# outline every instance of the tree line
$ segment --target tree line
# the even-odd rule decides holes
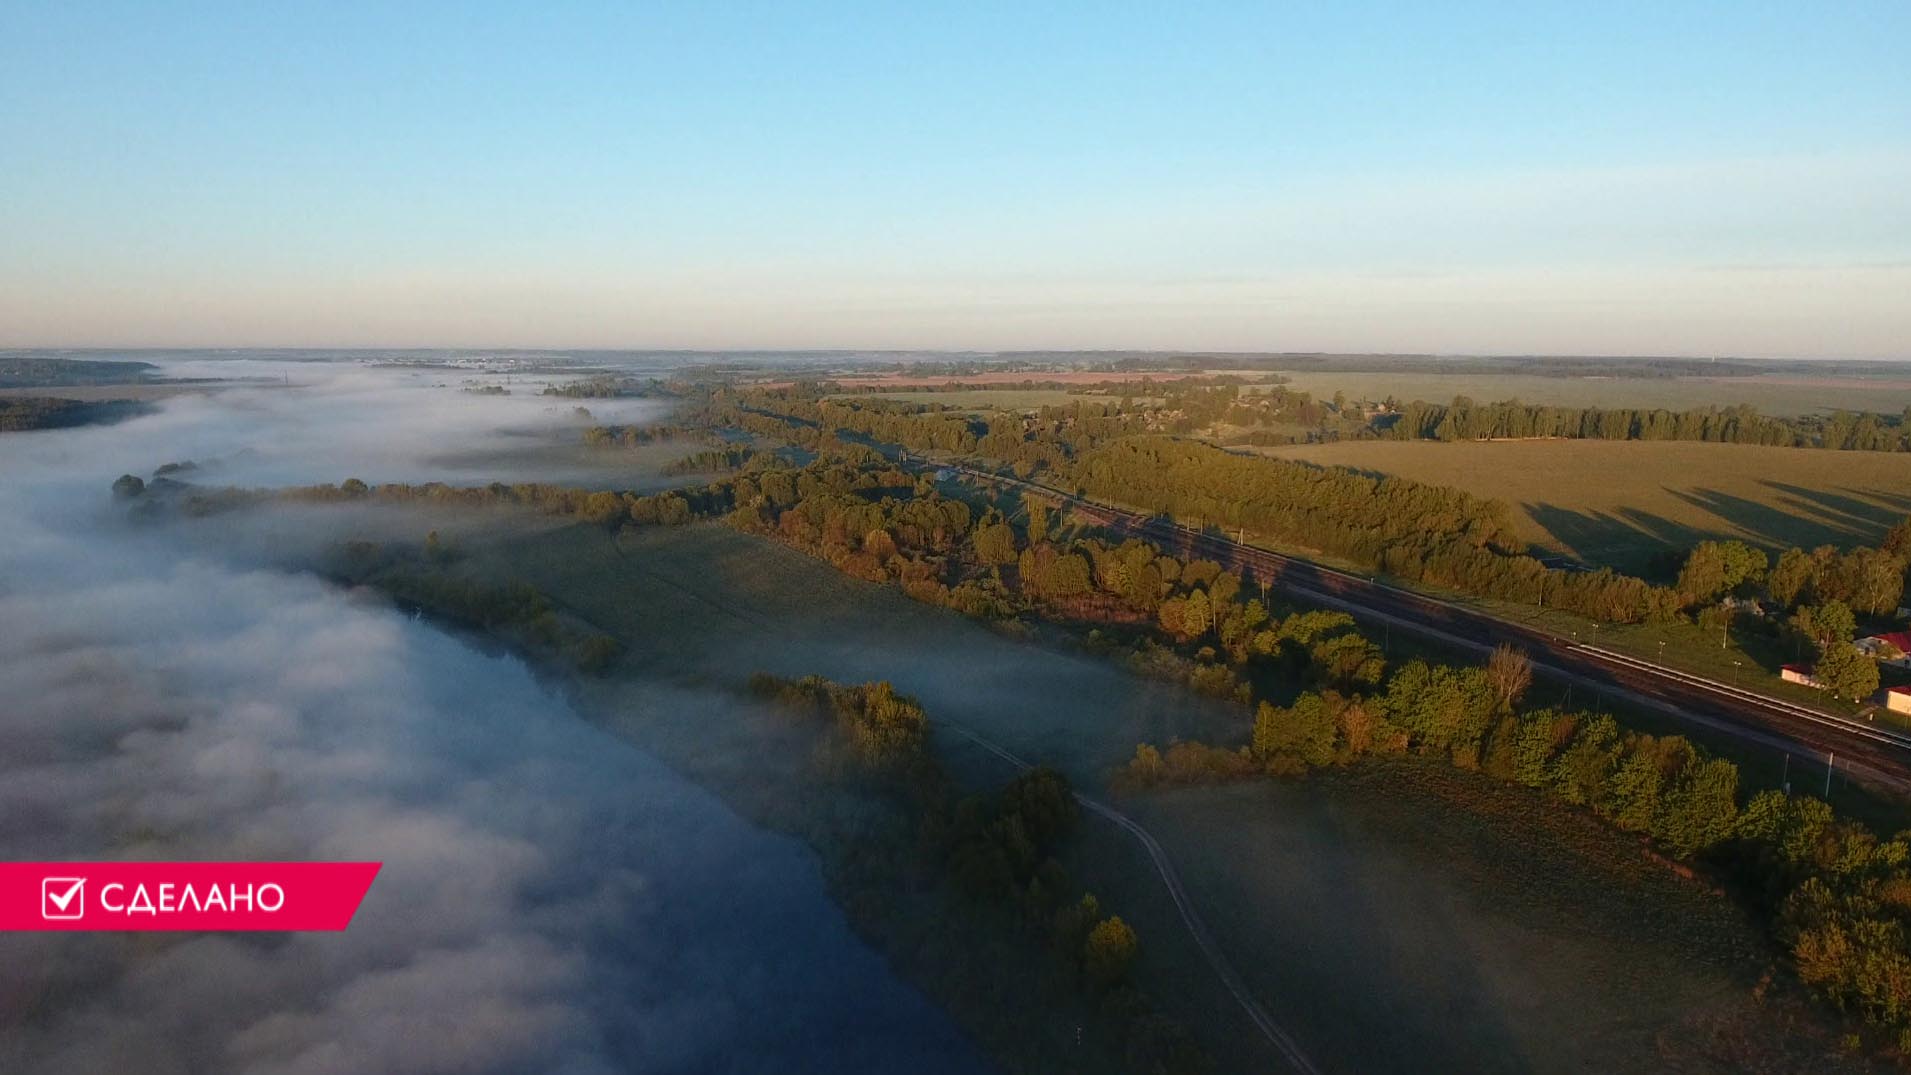
[[[560,385],[547,385],[540,393],[545,396],[574,399],[653,397],[676,397],[694,393],[695,387],[684,382],[666,381],[656,378],[640,378],[627,376],[601,375],[581,379]]]
[[[582,435],[583,443],[593,447],[634,447],[671,440],[683,439],[696,435],[695,431],[681,426],[655,424],[651,425],[620,425],[616,426],[596,425],[586,429]]]
[[[50,397],[0,397],[0,433],[76,427],[91,424],[111,423],[151,412],[155,409],[151,404],[134,400],[85,401]]]
[[[1438,761],[1532,789],[1561,805],[1588,810],[1620,830],[1642,834],[1675,857],[1705,865],[1737,880],[1748,890],[1767,929],[1790,952],[1801,979],[1823,997],[1897,1034],[1900,1049],[1911,1047],[1911,834],[1883,838],[1814,797],[1768,790],[1747,796],[1737,767],[1676,735],[1656,736],[1622,727],[1609,716],[1552,708],[1522,709],[1519,704],[1532,674],[1523,657],[1503,646],[1483,668],[1409,661],[1372,692],[1307,691],[1287,706],[1259,703],[1248,743],[1235,748],[1180,741],[1164,749],[1143,743],[1117,779],[1137,787],[1286,775],[1383,756],[1412,756]]]
[[[1550,568],[1526,553],[1504,504],[1450,488],[1277,459],[1241,456],[1198,442],[1149,437],[1124,439],[1087,454],[1065,473],[1075,488],[1087,495],[1192,522],[1248,529],[1281,542],[1309,547],[1369,569],[1466,593],[1559,608],[1607,622],[1632,623],[1674,617],[1678,607],[1671,591],[1610,570],[1586,571]]]
[[[1845,411],[1788,418],[1763,415],[1750,405],[1686,409],[1570,407],[1526,404],[1513,400],[1481,404],[1461,395],[1446,405],[1416,400],[1374,420],[1377,432],[1388,439],[1469,440],[1551,438],[1656,441],[1683,441],[1871,451],[1911,451],[1911,406],[1900,416]]]
[[[818,462],[796,471],[767,470],[718,483],[725,493],[701,497],[711,504],[732,503],[727,522],[816,556],[855,578],[896,585],[912,598],[999,623],[1030,617],[1095,629],[1102,648],[1123,645],[1132,668],[1222,697],[1241,698],[1244,680],[1264,667],[1346,686],[1374,682],[1385,660],[1345,614],[1305,610],[1280,617],[1261,599],[1245,594],[1242,578],[1209,559],[1181,560],[1139,537],[1116,543],[1063,526],[1038,497],[1018,506],[1019,524],[992,505],[980,512],[893,467]]]
[[[667,475],[678,475],[729,471],[743,468],[757,458],[760,452],[750,447],[739,444],[726,447],[707,449],[676,460],[665,466],[661,472]]]

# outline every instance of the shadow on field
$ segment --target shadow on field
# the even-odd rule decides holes
[[[1652,537],[1659,545],[1682,548],[1710,538],[1719,536],[1717,530],[1703,529],[1635,508],[1620,508],[1618,514]]]
[[[1728,521],[1759,543],[1777,547],[1798,546],[1808,547],[1826,542],[1848,542],[1864,537],[1862,533],[1847,522],[1828,517],[1795,513],[1712,489],[1699,489],[1688,491],[1668,489],[1671,495]]]
[[[1632,572],[1641,571],[1654,555],[1670,547],[1684,547],[1722,534],[1705,531],[1630,507],[1616,512],[1582,511],[1546,503],[1525,503],[1520,506],[1532,519],[1578,559],[1597,566],[1608,566]]]
[[[1686,549],[1701,541],[1740,538],[1774,549],[1796,546],[1808,548],[1827,543],[1843,546],[1876,542],[1888,528],[1911,514],[1911,497],[1882,491],[1845,488],[1832,492],[1767,479],[1760,484],[1778,494],[1777,504],[1763,503],[1710,488],[1688,489],[1664,488],[1664,492],[1718,520],[1717,527],[1695,526],[1629,507],[1613,511],[1577,510],[1550,503],[1524,503],[1519,506],[1563,547],[1587,563],[1632,572],[1644,571],[1658,552]]]
[[[1880,503],[1891,507],[1897,512],[1911,514],[1911,495],[1906,495],[1889,493],[1879,490],[1866,490],[1861,494]],[[1857,490],[1846,490],[1852,492]]]
[[[1786,503],[1820,515],[1834,525],[1859,533],[1869,539],[1898,522],[1911,510],[1911,498],[1845,488],[1838,493],[1807,488],[1782,482],[1767,480],[1760,484],[1787,495]]]

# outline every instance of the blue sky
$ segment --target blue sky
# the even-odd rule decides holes
[[[0,1],[0,344],[1149,348],[1911,356],[1911,4],[1850,4],[776,5],[29,5]]]

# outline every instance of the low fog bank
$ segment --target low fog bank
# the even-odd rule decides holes
[[[446,479],[423,461],[449,438],[480,446],[523,415],[450,390],[451,404],[392,405],[380,371],[349,370],[318,389],[260,389],[168,401],[160,414],[117,426],[0,437],[0,858],[14,859],[380,859],[387,865],[345,934],[237,935],[12,934],[0,936],[0,1071],[169,1072],[975,1070],[980,1063],[953,1027],[856,940],[825,896],[814,858],[790,840],[758,831],[627,743],[589,726],[512,659],[486,656],[436,630],[309,578],[263,567],[274,526],[314,548],[328,536],[316,511],[274,515],[270,526],[129,528],[106,496],[111,477],[170,459],[224,457],[243,483]],[[638,704],[720,722],[726,700],[659,686]],[[415,423],[388,438],[368,413]]]
[[[34,446],[56,463],[94,458],[117,463],[118,471],[145,475],[163,463],[193,461],[205,469],[195,477],[210,484],[277,486],[359,478],[368,482],[441,480],[451,482],[552,480],[551,462],[568,462],[572,471],[595,469],[552,450],[578,448],[575,459],[604,461],[597,469],[615,466],[615,454],[585,455],[581,450],[582,431],[592,424],[642,424],[661,420],[670,410],[666,401],[632,398],[572,399],[539,394],[547,378],[513,380],[508,396],[464,391],[464,387],[505,384],[505,376],[439,369],[393,368],[363,364],[244,359],[205,361],[161,358],[163,376],[212,379],[230,382],[215,391],[168,398],[159,413],[128,428],[96,431],[107,435]],[[554,459],[525,462],[525,454],[545,449]]]

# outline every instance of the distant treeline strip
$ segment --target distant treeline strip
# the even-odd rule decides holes
[[[606,426],[600,425],[588,428],[583,435],[583,440],[586,445],[597,447],[620,446],[631,447],[696,436],[697,432],[684,427],[671,425],[639,425]]]
[[[207,515],[267,502],[316,503],[358,502],[471,508],[514,506],[599,524],[617,524],[625,522],[677,524],[727,509],[727,500],[709,487],[649,495],[605,490],[595,491],[543,483],[492,483],[481,486],[453,486],[437,482],[417,484],[386,483],[373,486],[355,478],[343,482],[272,490],[229,488],[205,490],[190,488],[177,499],[178,509],[189,515]],[[146,496],[145,484],[129,474],[114,485],[116,494],[133,497]],[[165,500],[147,501],[158,506]]]
[[[79,385],[138,383],[159,372],[157,364],[141,361],[114,361],[8,355],[0,357],[0,387],[55,387]]]
[[[152,404],[133,400],[88,401],[43,397],[0,398],[0,432],[16,432],[73,427],[91,424],[114,422],[151,412],[155,409]]]
[[[1834,414],[1784,418],[1762,415],[1749,405],[1672,410],[1632,408],[1580,408],[1524,404],[1517,401],[1477,403],[1460,396],[1448,405],[1414,400],[1400,408],[1397,415],[1377,417],[1375,425],[1381,436],[1392,439],[1470,440],[1551,438],[1656,441],[1684,441],[1891,452],[1911,450],[1911,406],[1897,417],[1837,410]]]

